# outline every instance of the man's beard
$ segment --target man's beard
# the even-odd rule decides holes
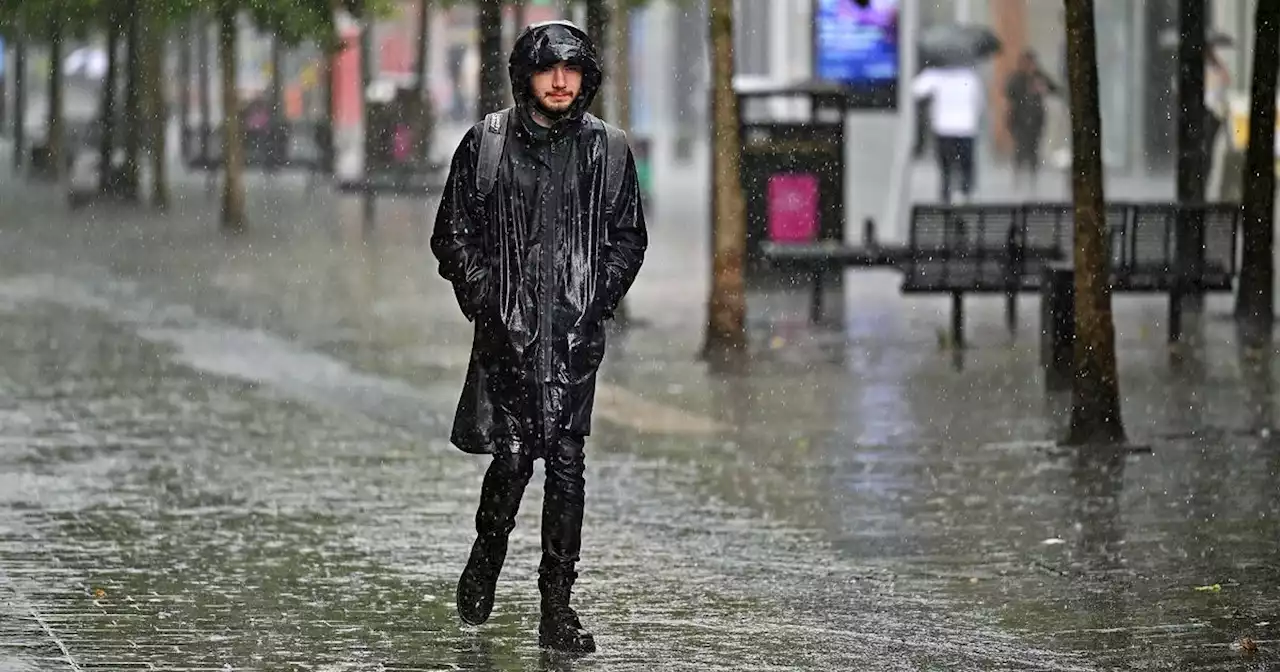
[[[562,109],[556,110],[551,109],[546,106],[541,98],[535,100],[535,108],[538,113],[551,121],[558,121],[568,116],[573,107],[573,103],[576,101],[576,97],[567,103]]]

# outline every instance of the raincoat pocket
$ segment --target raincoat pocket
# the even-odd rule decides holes
[[[593,376],[602,362],[606,347],[606,331],[599,321],[583,324],[580,337],[570,333],[568,346],[570,383],[576,384],[584,382]]]

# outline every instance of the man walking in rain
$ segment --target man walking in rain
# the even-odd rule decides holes
[[[584,31],[566,20],[529,25],[517,39],[508,63],[515,107],[489,115],[467,133],[454,155],[430,242],[442,276],[452,283],[460,308],[475,327],[468,373],[450,438],[464,452],[493,455],[482,484],[475,524],[478,535],[456,590],[461,620],[474,626],[487,621],[521,499],[537,458],[544,459],[545,484],[538,586],[541,594],[540,647],[583,653],[595,651],[595,642],[570,605],[580,548],[584,503],[584,439],[589,434],[596,374],[605,350],[605,327],[639,271],[648,242],[634,161],[622,132],[585,112],[601,86],[603,74],[594,45]]]

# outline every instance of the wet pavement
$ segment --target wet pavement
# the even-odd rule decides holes
[[[463,455],[444,443],[470,335],[425,247],[431,204],[386,202],[372,234],[361,230],[358,201],[306,194],[299,180],[251,181],[252,232],[240,239],[221,236],[199,181],[177,181],[176,209],[165,217],[107,205],[71,213],[49,189],[14,185],[5,175],[0,194],[0,670],[114,669],[505,669],[1268,670],[1280,668],[1280,446],[1275,437],[1277,366],[1271,355],[1237,348],[1227,300],[1212,299],[1189,347],[1165,347],[1162,299],[1122,297],[1116,303],[1125,417],[1132,440],[1149,452],[1081,456],[1054,448],[1067,399],[1044,391],[1037,365],[1036,301],[1025,299],[1017,338],[1005,335],[999,299],[969,300],[970,348],[959,361],[938,342],[946,322],[946,298],[902,298],[891,272],[851,275],[847,331],[813,329],[791,312],[769,313],[754,326],[755,357],[746,373],[713,373],[696,360],[706,282],[701,211],[673,187],[662,186],[652,209],[654,248],[630,303],[641,327],[612,337],[588,460],[588,508],[578,605],[602,652],[574,661],[537,652],[535,575],[541,486],[531,483],[490,625],[461,627],[452,608],[453,585],[467,550],[483,459]]]

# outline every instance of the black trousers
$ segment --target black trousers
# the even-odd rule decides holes
[[[930,103],[929,99],[923,99],[917,102],[915,130],[915,136],[913,146],[912,153],[915,158],[920,158],[924,155],[932,135],[930,131],[929,116],[929,107]]]
[[[1204,136],[1206,147],[1207,168],[1212,165],[1214,147],[1217,136],[1223,125],[1223,120],[1219,118],[1214,114],[1210,112],[1206,112],[1204,122]]]
[[[959,172],[960,190],[967,198],[972,195],[974,184],[974,137],[947,136],[937,135],[935,148],[941,177],[941,202],[951,203],[951,197],[953,173]]]
[[[1039,151],[1043,134],[1041,128],[1016,128],[1011,130],[1011,136],[1014,144],[1013,163],[1015,182],[1022,173],[1028,174],[1033,182],[1038,174],[1040,163]]]
[[[584,459],[585,440],[579,436],[563,436],[557,444],[542,451],[534,451],[521,440],[511,439],[501,442],[485,475],[475,522],[477,531],[482,539],[505,540],[515,528],[517,515],[524,492],[533,472],[533,462],[538,457],[544,458],[545,480],[542,519],[542,556],[538,571],[544,576],[571,576],[579,559],[585,498]]]
[[[1039,169],[1039,147],[1041,143],[1041,136],[1037,134],[1013,134],[1014,148],[1013,163],[1015,170],[1024,169],[1033,174]]]

